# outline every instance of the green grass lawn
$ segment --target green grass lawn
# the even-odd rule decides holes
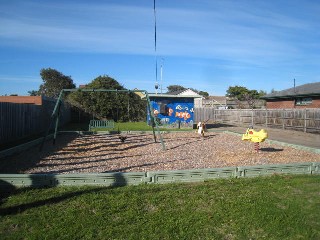
[[[144,122],[116,122],[114,128],[108,129],[98,128],[92,129],[95,131],[145,131],[152,131],[152,127],[146,124],[148,123]],[[65,126],[61,128],[61,130],[78,131],[88,131],[88,124],[82,124],[73,123]],[[192,128],[180,128],[182,129],[174,128],[168,128],[164,126],[160,126],[160,130],[163,131],[179,131],[192,130]]]
[[[0,208],[0,233],[1,239],[291,239],[320,239],[320,176],[285,175],[262,178],[215,180],[202,183],[184,184],[148,185],[131,186],[115,188],[95,187],[60,187],[44,189],[23,189],[17,190],[7,198],[3,198]]]
[[[125,123],[118,122],[120,123],[115,123],[115,128],[117,131],[118,127],[120,131],[152,131],[152,127],[146,124],[148,123],[144,122],[123,122]],[[183,131],[190,130],[191,132],[192,128],[191,127],[189,128],[172,128],[164,126],[159,126],[160,131]],[[154,128],[155,130],[157,129],[155,128]]]

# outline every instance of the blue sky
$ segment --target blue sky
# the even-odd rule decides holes
[[[165,92],[167,86],[175,84],[206,91],[211,95],[224,95],[229,86],[240,85],[250,89],[263,90],[267,92],[293,87],[293,79],[296,78],[296,85],[320,81],[320,0],[271,0],[267,1],[249,0],[156,0],[157,50],[155,54],[153,0],[92,0],[88,1],[62,0],[12,0],[0,2],[0,95],[11,94],[27,95],[29,90],[37,90],[42,81],[39,73],[42,68],[53,68],[72,78],[77,86],[88,83],[100,75],[110,75],[128,89],[138,88],[153,92],[156,79],[155,58],[158,62],[158,80]],[[160,73],[162,63],[162,83]]]

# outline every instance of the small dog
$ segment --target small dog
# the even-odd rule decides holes
[[[197,129],[198,134],[199,134],[203,137],[204,137],[204,133],[206,128],[205,125],[205,123],[203,122],[199,122],[197,125],[198,131]]]

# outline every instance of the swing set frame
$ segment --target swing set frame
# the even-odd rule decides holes
[[[41,145],[40,147],[40,151],[42,151],[43,146],[50,131],[50,130],[54,123],[55,125],[53,137],[53,144],[55,144],[57,136],[59,123],[61,104],[62,106],[62,100],[64,96],[64,93],[71,92],[114,92],[118,93],[133,92],[133,93],[138,92],[145,94],[145,95],[147,102],[147,108],[150,114],[150,119],[153,124],[151,124],[154,138],[154,141],[157,142],[156,131],[158,135],[162,146],[162,150],[166,150],[166,147],[161,134],[160,131],[159,126],[155,118],[153,109],[150,100],[148,92],[145,90],[127,90],[105,89],[84,89],[76,88],[74,89],[62,89],[56,102],[55,106],[51,115],[51,118],[49,126],[46,132]]]

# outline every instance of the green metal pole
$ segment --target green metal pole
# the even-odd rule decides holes
[[[63,92],[64,94],[65,89],[61,90],[61,91],[58,98],[52,114],[51,116],[53,117],[53,116],[57,115],[57,111],[59,111],[58,107],[59,108],[60,108],[60,104],[62,100]]]
[[[90,91],[99,92],[139,92],[143,93],[147,92],[146,90],[142,90],[136,89],[132,90],[128,89],[112,89],[96,88],[98,89],[93,88],[89,89],[90,88],[84,88],[78,89],[80,88],[76,88],[72,89],[63,89],[64,92],[68,92],[81,91],[87,91],[92,92]]]
[[[55,145],[56,140],[57,136],[58,128],[59,123],[60,115],[61,101],[58,108],[58,112],[56,117],[56,121],[55,130],[53,138],[53,145]]]
[[[59,107],[61,99],[63,95],[64,90],[61,90],[59,96],[57,100],[53,111],[51,115],[51,118],[49,126],[46,132],[42,142],[40,146],[39,152],[40,151],[42,151],[43,147],[50,130],[53,123],[53,122],[57,116],[58,107],[60,111],[60,107]],[[57,127],[57,120],[56,122],[56,129]],[[54,140],[54,145],[55,143],[55,138]],[[56,135],[56,132],[55,133]]]
[[[157,138],[156,138],[154,126],[155,126],[154,114],[152,113],[151,115],[151,112],[153,112],[151,106],[151,105],[148,100],[147,102],[148,109],[150,113],[151,124],[154,138],[154,141],[157,142]]]
[[[57,102],[53,112],[52,116],[55,116],[56,118],[56,122],[54,135],[53,140],[53,145],[55,145],[55,143],[57,135],[58,128],[60,115],[60,111],[62,102],[62,98],[64,90],[61,90],[61,91],[57,100]]]
[[[159,126],[156,120],[155,119],[154,112],[153,114],[153,109],[151,105],[150,99],[147,91],[143,92],[145,93],[147,101],[147,103],[149,107],[150,114],[151,120],[152,120],[154,124],[152,124],[153,133],[156,141],[154,126],[155,125],[161,142],[162,148],[164,150],[166,150],[166,146],[165,145],[161,134],[159,128]]]

